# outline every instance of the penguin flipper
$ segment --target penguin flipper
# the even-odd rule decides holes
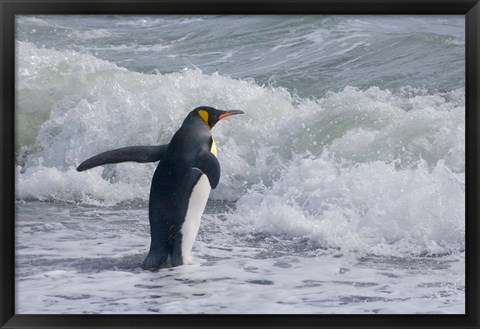
[[[210,152],[202,152],[197,158],[195,163],[192,169],[196,169],[200,171],[208,177],[211,188],[214,189],[216,188],[219,182],[220,176],[220,165],[217,158]]]
[[[81,172],[101,165],[118,163],[130,161],[142,163],[159,161],[167,149],[168,144],[163,145],[153,146],[134,146],[121,148],[108,151],[101,153],[90,158],[81,163],[77,168],[77,171]]]

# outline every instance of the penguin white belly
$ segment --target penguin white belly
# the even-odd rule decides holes
[[[199,229],[201,218],[205,208],[211,189],[207,176],[202,173],[197,183],[193,188],[189,201],[188,207],[183,225],[181,230],[182,236],[182,256],[184,264],[188,263],[190,260],[190,254],[197,234]]]

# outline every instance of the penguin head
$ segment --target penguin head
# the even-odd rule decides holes
[[[235,110],[225,111],[219,110],[215,108],[206,106],[196,107],[193,111],[191,111],[189,115],[197,116],[202,119],[209,128],[213,128],[216,123],[221,120],[229,116],[237,114],[243,114],[244,112],[240,110]]]

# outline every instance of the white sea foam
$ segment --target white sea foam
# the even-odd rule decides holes
[[[465,313],[465,172],[464,21],[463,17],[339,16],[191,16],[59,16],[17,17],[16,180],[16,313],[414,313]],[[149,247],[148,195],[155,164],[126,163],[105,166],[79,173],[74,168],[86,158],[106,150],[124,146],[167,143],[190,109],[203,104],[225,109],[241,109],[246,114],[225,119],[214,128],[222,174],[219,186],[212,192],[194,244],[191,264],[151,273],[140,269]]]
[[[465,167],[463,90],[430,94],[408,89],[399,95],[373,86],[363,91],[352,87],[314,99],[301,99],[284,89],[258,85],[252,80],[239,80],[217,74],[206,75],[197,69],[168,74],[143,74],[129,71],[91,56],[74,52],[37,48],[30,43],[18,42],[19,74],[17,116],[21,146],[17,170],[17,199],[55,200],[112,204],[137,199],[147,200],[155,164],[128,163],[103,167],[78,174],[74,168],[87,158],[106,150],[131,145],[167,143],[190,109],[203,104],[223,109],[242,109],[246,114],[220,122],[213,130],[218,145],[222,174],[220,184],[210,197],[219,200],[238,200],[236,211],[229,215],[232,220],[242,224],[238,231],[250,230],[290,237],[307,237],[319,245],[385,255],[394,255],[399,253],[436,254],[463,250],[464,230]],[[38,131],[37,135],[23,136],[23,127]]]
[[[89,29],[85,30],[75,30],[70,33],[69,34],[69,38],[70,37],[77,40],[87,40],[100,39],[105,38],[112,37],[112,33],[111,30],[107,29]]]
[[[18,313],[66,313],[70,314],[87,313],[120,314],[130,313],[143,314],[197,314],[201,313],[220,314],[330,314],[335,313],[354,314],[457,313],[464,313],[463,292],[464,283],[456,271],[461,269],[454,262],[451,268],[440,271],[434,268],[432,261],[418,261],[411,267],[396,266],[384,261],[363,264],[353,257],[342,257],[326,256],[314,258],[301,258],[290,256],[264,260],[240,256],[236,259],[229,259],[209,262],[205,261],[175,268],[168,272],[133,272],[125,268],[110,270],[112,260],[102,266],[102,260],[88,259],[84,263],[98,263],[101,270],[86,275],[76,270],[51,271],[30,275],[28,279],[19,281]],[[135,263],[131,256],[127,263]],[[121,260],[114,260],[112,264],[119,264]],[[397,289],[401,281],[403,289]],[[345,267],[347,263],[357,266]]]
[[[421,162],[416,169],[397,170],[394,162],[387,164],[381,161],[347,166],[336,165],[332,159],[323,156],[318,158],[304,157],[297,157],[282,174],[281,178],[270,187],[256,185],[237,202],[237,209],[231,216],[232,221],[240,224],[238,229],[245,233],[266,232],[275,236],[292,238],[305,237],[315,242],[316,247],[340,249],[387,256],[406,254],[439,254],[464,250],[465,214],[464,205],[464,174],[454,174],[441,160],[431,172],[425,162]]]

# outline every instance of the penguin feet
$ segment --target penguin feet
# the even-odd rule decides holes
[[[162,268],[169,267],[170,267],[167,260],[167,255],[157,252],[153,252],[151,250],[145,259],[142,264],[142,269],[152,271],[156,271]]]
[[[183,261],[183,260],[182,256],[175,257],[175,255],[172,255],[171,260],[170,258],[171,262],[171,266],[173,267],[180,266],[184,264]]]

